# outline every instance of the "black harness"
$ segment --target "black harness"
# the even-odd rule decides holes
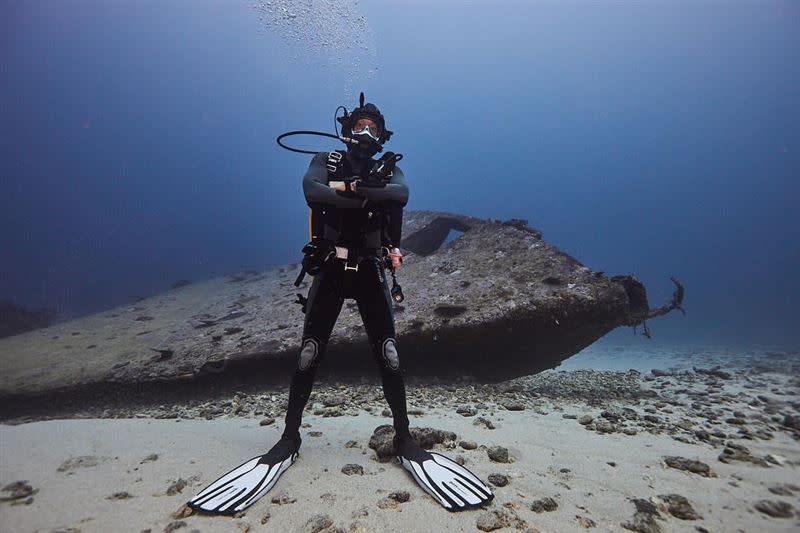
[[[402,221],[402,207],[392,206],[381,206],[367,203],[362,209],[340,209],[327,205],[311,205],[311,242],[303,249],[307,259],[310,253],[305,250],[310,246],[315,249],[332,244],[324,239],[326,225],[330,227],[339,235],[340,247],[347,248],[347,258],[344,262],[344,269],[358,271],[358,263],[365,258],[379,257],[385,263],[389,245],[397,245],[400,241]],[[367,167],[359,173],[354,172],[343,151],[333,151],[328,154],[326,165],[328,181],[343,181],[355,179],[368,180],[374,177],[375,171],[381,172],[381,178],[387,182],[393,174],[394,158],[388,163],[383,159],[375,162],[371,168]],[[394,269],[391,269],[393,284],[391,292],[393,298],[399,303],[403,300],[402,290],[396,280]],[[378,247],[368,247],[366,241],[366,236],[377,232],[381,235]],[[315,274],[304,264],[294,286],[299,286],[306,272]],[[325,249],[324,253],[310,254],[325,257],[323,263],[330,259],[335,262],[336,256]],[[305,313],[307,299],[299,293],[297,303],[301,304]]]
[[[338,244],[345,247],[362,249],[371,247],[376,250],[382,246],[386,246],[394,243],[387,232],[382,230],[390,225],[388,210],[376,204],[366,203],[362,209],[339,209],[329,205],[312,206],[311,223],[311,237],[325,237],[325,226],[332,228],[339,236]],[[347,159],[344,151],[333,151],[328,154],[326,165],[329,181],[344,181],[358,179],[365,181],[369,180],[371,168],[367,167],[356,173]],[[375,233],[380,234],[379,242],[366,243],[366,235]]]

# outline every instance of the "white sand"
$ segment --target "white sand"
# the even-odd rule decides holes
[[[494,489],[496,496],[489,509],[502,509],[505,503],[517,504],[516,513],[531,526],[544,531],[582,531],[575,515],[594,519],[597,531],[621,531],[620,523],[630,520],[635,510],[629,499],[674,493],[685,495],[704,519],[686,522],[670,516],[659,523],[665,531],[693,531],[697,523],[712,531],[798,531],[798,519],[769,518],[751,507],[759,499],[782,499],[798,507],[798,498],[770,495],[766,484],[799,481],[797,466],[760,467],[740,463],[729,465],[717,461],[720,450],[707,445],[684,444],[664,435],[603,435],[587,430],[555,409],[543,416],[532,411],[498,413],[492,417],[498,427],[494,431],[472,425],[472,419],[436,409],[412,420],[412,426],[429,426],[458,433],[459,437],[483,445],[506,445],[516,460],[513,464],[491,463],[484,450],[444,450],[448,456],[464,455],[468,467],[484,480],[493,472],[510,475],[508,486]],[[16,426],[0,426],[0,485],[24,479],[38,490],[31,505],[0,504],[0,531],[9,532],[50,531],[59,527],[77,527],[83,532],[162,530],[174,519],[169,516],[203,486],[237,464],[268,449],[279,437],[281,426],[260,427],[255,419],[231,418],[211,421],[130,419],[44,421]],[[389,419],[365,414],[335,418],[305,417],[312,427],[303,429],[304,442],[298,462],[283,476],[272,492],[251,507],[243,518],[192,516],[185,519],[189,527],[177,531],[240,531],[248,523],[253,530],[302,531],[309,517],[320,512],[331,516],[335,526],[348,530],[355,521],[364,527],[359,531],[475,531],[480,510],[452,514],[439,507],[396,462],[378,463],[366,445],[373,429]],[[755,455],[779,454],[792,461],[800,461],[800,445],[783,432],[776,432],[775,440],[746,442]],[[707,478],[663,466],[660,459],[665,455],[679,455],[707,462],[719,477]],[[412,500],[393,509],[379,509],[377,503],[390,491],[409,490]],[[67,473],[56,471],[67,459],[90,455],[102,460],[95,466],[79,467]],[[530,510],[531,500],[551,496],[560,504],[556,511],[538,514]],[[180,495],[164,495],[173,480],[196,476]],[[349,462],[364,466],[365,476],[346,476],[340,469]],[[282,505],[270,503],[271,496],[284,493],[298,501]],[[581,414],[598,410],[564,404],[564,413]],[[127,490],[134,498],[111,502],[108,495]],[[362,448],[345,448],[345,441],[356,439]],[[156,452],[158,460],[140,464],[145,457]],[[367,517],[352,517],[363,507],[369,512]],[[322,431],[322,437],[308,436],[310,430]],[[267,513],[271,514],[266,527],[260,522]]]

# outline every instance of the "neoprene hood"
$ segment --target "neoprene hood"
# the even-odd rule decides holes
[[[352,127],[359,118],[369,118],[381,127],[381,133],[378,142],[382,145],[389,140],[393,132],[386,128],[385,119],[376,105],[372,103],[364,103],[364,95],[363,91],[360,95],[359,107],[355,108],[349,113],[345,112],[345,116],[337,117],[337,121],[342,125],[342,134],[348,136],[352,134]]]

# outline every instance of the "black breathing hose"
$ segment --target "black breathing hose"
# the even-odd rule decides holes
[[[283,138],[295,135],[313,135],[327,137],[339,140],[347,144],[353,144],[357,145],[361,143],[351,138],[324,132],[305,130],[297,130],[284,133],[278,136],[276,140],[281,147],[290,151],[298,153],[310,154],[314,155],[321,152],[316,151],[302,150],[285,145],[282,141]]]

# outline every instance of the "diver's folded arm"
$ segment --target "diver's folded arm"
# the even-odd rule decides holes
[[[367,200],[375,202],[393,202],[398,204],[402,207],[407,204],[409,195],[409,190],[403,173],[399,167],[395,167],[391,180],[383,187],[358,187],[358,193],[364,196]]]
[[[323,204],[333,206],[339,208],[358,208],[363,206],[365,200],[358,198],[345,196],[330,188],[327,182],[328,176],[326,166],[327,158],[327,154],[323,152],[318,154],[313,158],[305,175],[303,181],[303,189],[306,200],[309,205],[314,204]]]

